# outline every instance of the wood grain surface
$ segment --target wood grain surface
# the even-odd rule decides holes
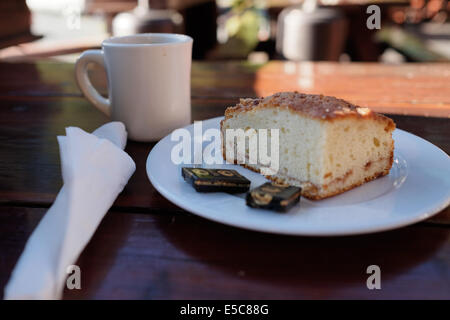
[[[77,262],[82,272],[81,290],[65,290],[66,299],[247,299],[342,299],[346,298],[383,299],[397,298],[412,299],[437,299],[448,298],[450,294],[449,280],[450,247],[448,228],[417,225],[394,231],[356,237],[316,238],[280,236],[246,231],[213,223],[186,213],[175,213],[168,210],[159,214],[138,214],[130,212],[116,212],[112,210],[106,216],[89,244]],[[34,208],[0,207],[0,250],[7,258],[0,266],[0,287],[3,287],[28,237],[44,213],[44,209]],[[382,290],[368,290],[366,286],[366,267],[373,264],[379,265],[382,272]]]

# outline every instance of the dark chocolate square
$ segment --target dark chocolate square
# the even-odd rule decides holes
[[[247,205],[254,208],[260,208],[278,211],[281,212],[286,212],[296,204],[300,201],[301,188],[284,184],[275,183],[271,182],[268,182],[254,189],[247,193],[246,202]]]
[[[239,193],[243,193],[248,191],[250,186],[250,181],[235,170],[223,169],[210,169],[200,168],[182,167],[182,175],[184,179],[194,187],[197,192],[216,192]]]

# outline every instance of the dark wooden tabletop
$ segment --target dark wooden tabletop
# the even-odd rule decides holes
[[[82,290],[65,290],[64,299],[173,299],[330,299],[353,298],[429,298],[450,299],[450,209],[446,209],[434,219],[397,230],[362,236],[327,238],[279,236],[243,230],[218,224],[195,216],[170,203],[153,188],[145,173],[145,160],[154,143],[129,142],[126,150],[137,164],[137,170],[101,224],[77,263],[82,270]],[[87,131],[93,130],[109,120],[82,97],[74,81],[72,64],[39,60],[25,63],[0,63],[0,287],[2,291],[29,236],[53,201],[62,184],[56,135],[63,134],[66,126],[78,126]],[[375,64],[356,64],[272,62],[264,65],[253,65],[246,63],[196,63],[192,69],[192,103],[193,119],[197,120],[222,115],[226,107],[236,102],[239,97],[252,97],[265,95],[282,90],[295,90],[335,95],[391,115],[398,127],[425,138],[450,154],[450,64],[388,66]],[[380,265],[382,290],[368,290],[366,286],[366,268],[373,264]],[[106,91],[104,75],[92,69],[92,80],[100,90]]]

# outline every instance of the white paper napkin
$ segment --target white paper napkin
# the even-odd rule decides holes
[[[66,128],[66,136],[58,136],[60,151],[61,165],[64,184],[55,201],[30,237],[5,289],[5,299],[60,299],[66,282],[68,266],[73,265],[84,248],[89,241],[104,216],[126,184],[135,170],[135,163],[123,149],[126,145],[127,133],[124,125],[120,122],[111,122],[99,128],[91,134],[75,127]]]

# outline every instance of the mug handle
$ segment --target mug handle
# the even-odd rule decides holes
[[[91,82],[88,76],[87,68],[90,63],[95,63],[101,66],[105,69],[104,59],[102,50],[88,50],[83,52],[77,60],[75,66],[75,73],[77,82],[80,89],[87,99],[96,107],[101,111],[110,117],[110,103],[109,99],[105,98],[99,94],[97,90],[93,87]]]

